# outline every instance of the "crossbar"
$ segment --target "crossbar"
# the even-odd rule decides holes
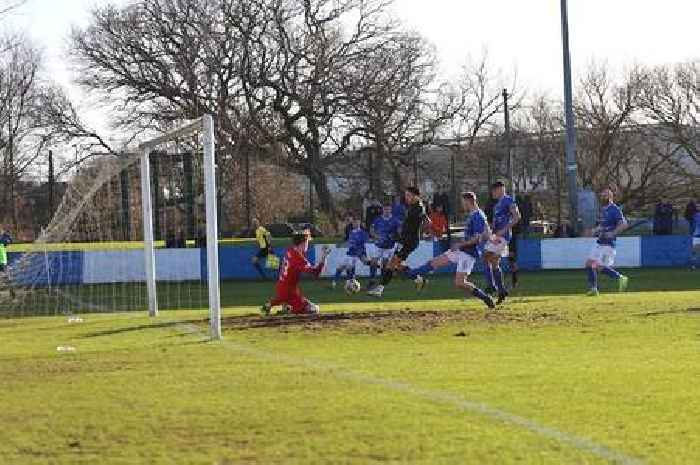
[[[175,130],[143,143],[139,147],[140,151],[143,151],[147,149],[152,149],[159,145],[203,130],[203,119],[199,119],[195,121]]]

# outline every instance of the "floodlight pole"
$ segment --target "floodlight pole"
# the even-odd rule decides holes
[[[145,147],[141,156],[141,181],[144,245],[145,273],[145,280],[147,285],[148,307],[148,312],[150,317],[154,317],[158,316],[158,311],[156,285],[155,254],[153,231],[152,204],[151,196],[150,165],[149,161],[150,147]]]
[[[567,0],[561,0],[561,18],[563,50],[564,88],[566,131],[566,169],[568,189],[569,205],[569,218],[571,230],[576,233],[578,229],[578,194],[575,123],[573,112],[573,107],[571,65],[569,45],[568,15]]]
[[[213,116],[206,114],[203,119],[204,172],[206,220],[207,228],[206,235],[208,282],[210,318],[210,337],[217,340],[222,338],[221,327],[221,314],[219,278],[218,239],[216,176],[214,130]]]

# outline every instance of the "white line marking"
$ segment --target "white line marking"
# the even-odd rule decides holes
[[[300,366],[326,372],[338,378],[360,383],[381,386],[394,391],[412,395],[436,403],[451,405],[462,411],[479,414],[488,418],[518,427],[539,435],[571,446],[583,452],[587,452],[614,464],[625,465],[642,465],[646,463],[640,459],[632,457],[591,440],[558,430],[538,423],[534,421],[490,406],[482,402],[470,401],[449,392],[421,388],[402,382],[372,376],[355,372],[346,368],[306,358],[293,357],[282,354],[276,354],[259,350],[224,339],[216,342],[229,349],[244,353],[264,360],[280,362],[293,366]],[[204,339],[209,339],[209,335],[196,325],[185,323],[176,325],[183,333],[200,336]]]

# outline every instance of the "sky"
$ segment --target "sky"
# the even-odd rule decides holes
[[[443,76],[448,77],[457,73],[469,56],[477,58],[486,50],[494,67],[508,73],[516,71],[519,85],[533,93],[545,93],[553,98],[562,98],[562,56],[559,0],[395,0],[394,12],[407,26],[420,32],[434,45],[441,62]],[[700,3],[696,0],[569,0],[569,19],[572,63],[575,78],[593,61],[603,61],[619,71],[635,63],[648,64],[668,64],[700,58],[700,41],[697,34]],[[47,74],[69,89],[69,95],[80,103],[86,115],[103,127],[105,117],[97,111],[88,109],[89,103],[82,92],[71,84],[72,76],[66,56],[66,39],[72,25],[84,26],[87,22],[90,7],[102,0],[29,0],[22,9],[5,20],[14,29],[25,30],[45,52]],[[117,4],[124,4],[128,0],[112,0]]]

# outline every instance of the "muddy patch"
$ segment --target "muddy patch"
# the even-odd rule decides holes
[[[342,330],[355,333],[372,334],[387,332],[419,332],[432,330],[449,324],[465,322],[496,324],[506,324],[511,323],[529,325],[537,325],[561,321],[561,316],[550,313],[509,314],[505,313],[458,310],[454,311],[418,311],[403,310],[399,311],[385,311],[332,313],[316,315],[293,315],[264,317],[251,315],[245,316],[224,318],[222,325],[225,330],[242,331],[256,329],[269,329],[283,332],[302,331]]]

